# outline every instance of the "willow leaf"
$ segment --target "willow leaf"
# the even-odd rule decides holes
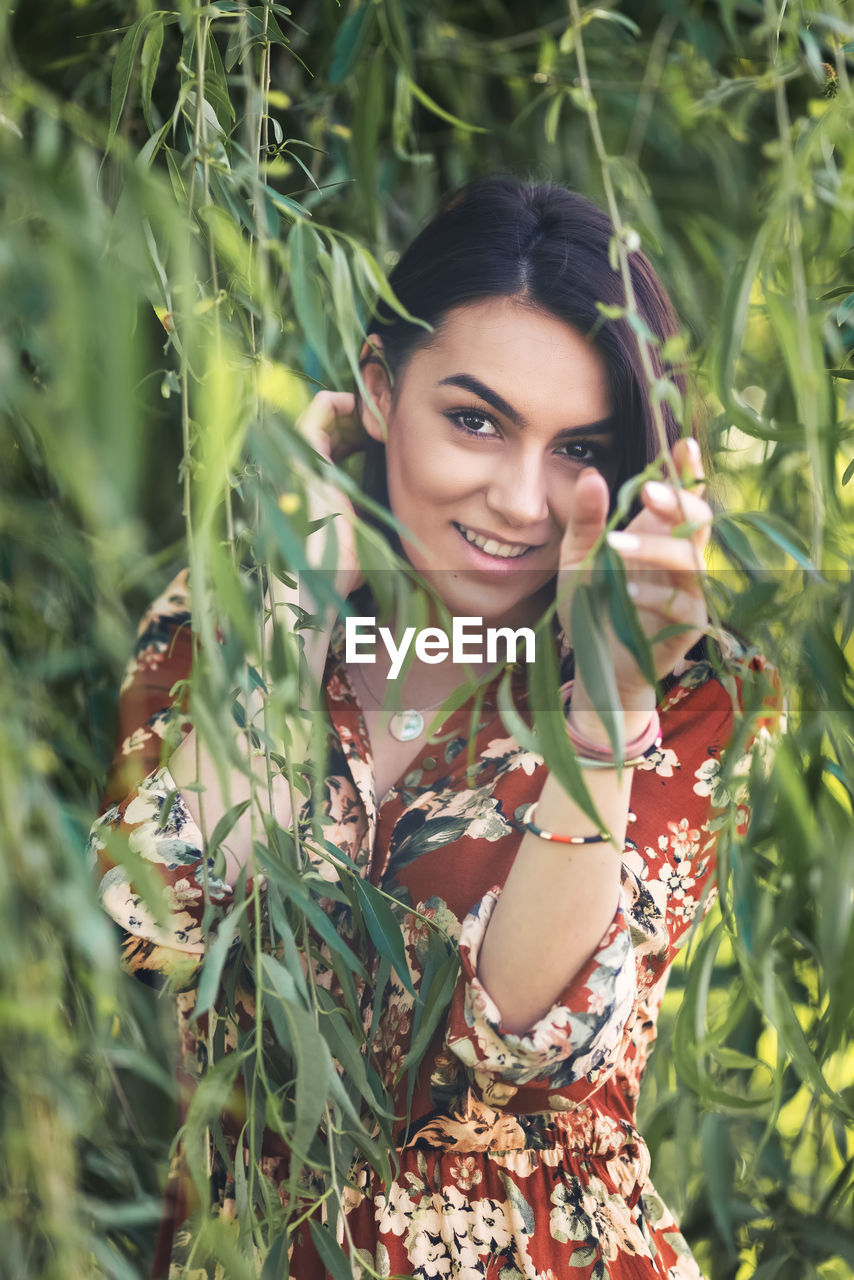
[[[327,1226],[322,1225],[311,1217],[309,1223],[312,1239],[317,1250],[320,1260],[328,1273],[336,1280],[353,1280],[353,1271],[347,1256]]]
[[[625,742],[622,709],[613,667],[605,638],[606,629],[604,624],[601,592],[598,586],[583,584],[575,590],[571,605],[571,631],[577,673],[606,730],[616,761],[622,761],[625,756]]]
[[[415,994],[410,974],[400,927],[386,900],[372,884],[356,876],[351,881],[359,899],[368,932],[379,953],[390,962],[403,985],[410,994]]]
[[[567,734],[563,708],[559,696],[559,675],[553,637],[550,628],[540,630],[537,647],[538,661],[530,666],[528,678],[538,748],[549,768],[567,792],[600,831],[605,828],[588,790],[582,769],[578,763]]]
[[[218,991],[224,965],[235,939],[235,934],[250,900],[248,897],[241,904],[230,911],[220,924],[213,940],[207,948],[193,1013],[196,1020],[212,1007]]]

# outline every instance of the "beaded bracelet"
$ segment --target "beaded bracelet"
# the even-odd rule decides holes
[[[585,845],[597,843],[613,843],[613,838],[610,833],[602,832],[596,835],[583,837],[579,836],[568,836],[547,831],[538,826],[532,821],[538,802],[534,802],[527,809],[522,819],[522,824],[527,831],[541,839],[563,844],[576,845]],[[628,821],[633,823],[636,819],[636,814],[630,810],[628,814]]]

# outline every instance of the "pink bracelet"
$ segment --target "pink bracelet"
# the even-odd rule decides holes
[[[661,740],[660,718],[656,709],[651,715],[649,723],[640,735],[625,744],[625,754],[628,762],[629,757],[643,754]],[[603,746],[581,735],[567,718],[567,731],[571,742],[577,750],[590,757],[605,760],[613,760],[613,753],[610,746]]]
[[[613,763],[614,757],[611,747],[594,742],[578,732],[570,723],[569,716],[573,681],[569,681],[561,687],[560,691],[566,719],[567,734],[578,755],[578,762],[594,768],[607,768]],[[661,745],[662,738],[659,714],[656,708],[651,714],[650,720],[643,732],[633,740],[625,744],[625,765],[632,766],[640,764],[651,756]]]

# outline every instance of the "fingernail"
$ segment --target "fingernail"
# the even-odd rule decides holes
[[[695,464],[699,464],[701,461],[701,452],[700,447],[696,439],[692,437],[686,437],[686,444],[692,460]]]
[[[623,531],[612,531],[607,534],[606,539],[609,546],[613,549],[621,552],[628,553],[638,550],[641,545],[640,538],[636,535]]]
[[[627,593],[631,599],[636,599],[639,594],[640,589],[638,584],[634,582],[627,582],[626,587]]]
[[[657,481],[648,481],[644,486],[644,493],[654,504],[664,508],[673,509],[676,505],[676,496],[672,487]]]

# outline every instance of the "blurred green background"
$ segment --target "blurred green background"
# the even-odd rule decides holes
[[[114,933],[98,909],[83,849],[112,751],[118,686],[140,612],[193,550],[229,608],[247,607],[234,563],[258,553],[249,516],[258,469],[279,467],[278,488],[304,486],[306,470],[288,471],[294,416],[315,386],[351,386],[362,320],[395,257],[450,187],[494,169],[572,185],[605,205],[609,189],[674,295],[702,399],[719,516],[713,554],[719,610],[778,666],[789,703],[789,730],[771,765],[751,778],[751,830],[726,842],[721,901],[690,946],[697,965],[676,964],[641,1109],[657,1187],[676,1212],[709,1280],[839,1280],[854,1274],[854,1052],[849,1041],[854,1006],[851,500],[854,352],[854,16],[847,5],[697,0],[593,6],[398,0],[302,4],[181,1],[168,11],[147,0],[0,2],[0,491],[0,1015],[2,1275],[144,1277],[150,1262],[167,1157],[176,1129],[169,1002],[119,973]],[[277,555],[306,533],[294,504]]]

